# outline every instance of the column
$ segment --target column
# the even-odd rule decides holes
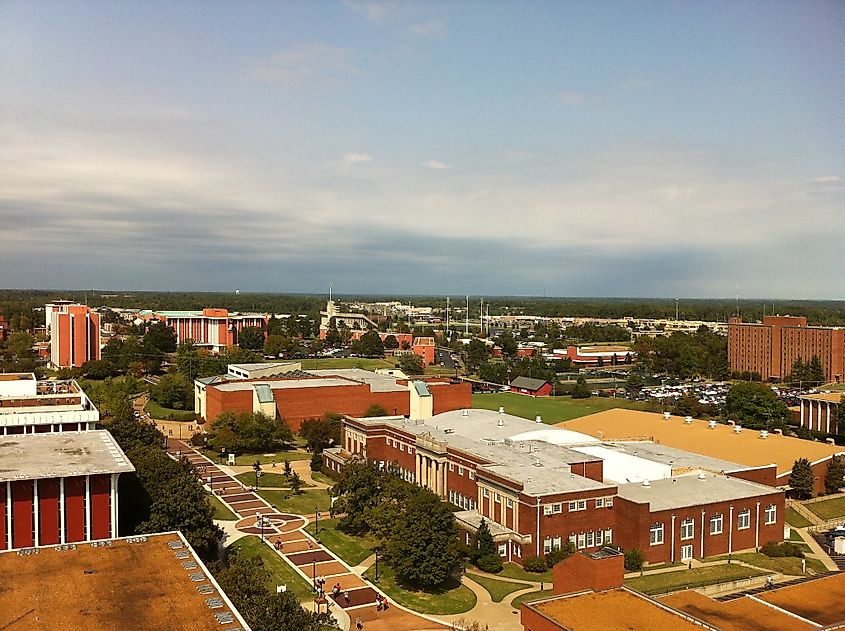
[[[421,476],[421,456],[418,451],[415,455],[415,483],[419,485],[423,484],[422,483]]]
[[[755,549],[759,548],[759,521],[760,505],[760,501],[756,502],[755,526]]]
[[[33,481],[33,499],[34,521],[34,535],[33,546],[40,546],[40,512],[39,499],[38,478]]]
[[[60,544],[66,544],[66,526],[65,503],[65,489],[64,476],[59,479],[60,490],[59,505],[60,531]]]
[[[91,506],[90,483],[90,476],[85,476],[85,513],[84,536],[84,541],[91,541]]]
[[[805,402],[803,399],[799,399],[800,403],[800,426],[804,427],[805,407]]]
[[[822,428],[822,407],[821,402],[820,400],[817,404],[817,410],[818,408],[817,417],[817,430],[819,431],[823,431]]]
[[[8,550],[12,549],[12,514],[13,508],[11,490],[11,481],[6,481],[6,501],[8,508],[6,516],[7,551]]]
[[[117,498],[117,483],[119,474],[112,474],[110,477],[110,503],[111,537],[115,538],[118,536],[117,519],[118,515]]]
[[[826,402],[826,432],[830,434],[831,428],[831,404],[830,402]]]

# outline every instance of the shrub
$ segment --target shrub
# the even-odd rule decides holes
[[[791,557],[804,558],[804,553],[798,545],[788,542],[776,543],[772,542],[768,542],[761,547],[760,552],[765,555],[772,558]]]
[[[196,432],[198,433],[193,434],[189,441],[192,446],[197,447],[204,447],[206,444],[206,437],[204,433]]]
[[[495,554],[488,554],[478,558],[476,565],[481,570],[490,573],[499,573],[503,568],[502,558]]]
[[[637,571],[641,570],[644,564],[644,556],[641,550],[634,548],[624,553],[625,560],[624,563],[626,571]]]
[[[572,555],[575,551],[575,545],[570,541],[562,548],[553,550],[545,555],[545,563],[547,568],[551,569],[560,561]]]
[[[523,559],[523,569],[528,572],[537,573],[542,573],[547,569],[546,562],[542,557],[536,556],[528,556]]]

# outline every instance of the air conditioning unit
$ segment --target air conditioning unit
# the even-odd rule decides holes
[[[462,412],[462,416],[464,417],[468,417],[468,411],[467,409],[463,409]]]
[[[502,415],[505,413],[505,410],[503,406],[500,406],[498,410],[498,412],[501,416]]]
[[[650,487],[650,481],[646,479],[647,480],[643,480],[642,485],[644,487]]]
[[[684,417],[684,423],[687,424],[692,424],[693,422],[693,417],[688,415]]]
[[[717,425],[717,421],[715,420],[709,420],[708,423],[708,428],[711,429],[716,429]]]
[[[663,418],[666,420],[670,420],[671,416],[671,413],[667,411],[663,412]]]
[[[733,429],[733,433],[738,434],[740,434],[742,431],[742,426],[738,425],[734,425]]]
[[[769,435],[769,432],[766,430],[761,430],[760,433],[760,438],[763,439],[767,439]]]

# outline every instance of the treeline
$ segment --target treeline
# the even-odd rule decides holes
[[[717,380],[725,380],[731,376],[727,357],[727,338],[702,329],[694,334],[675,333],[670,336],[656,338],[638,337],[632,346],[637,355],[637,364],[640,369],[655,374],[663,374],[682,379],[686,379],[698,376],[706,377]]]

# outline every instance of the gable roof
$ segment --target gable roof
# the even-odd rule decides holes
[[[510,384],[513,387],[534,390],[538,390],[548,383],[546,380],[536,379],[521,376],[512,380]]]

